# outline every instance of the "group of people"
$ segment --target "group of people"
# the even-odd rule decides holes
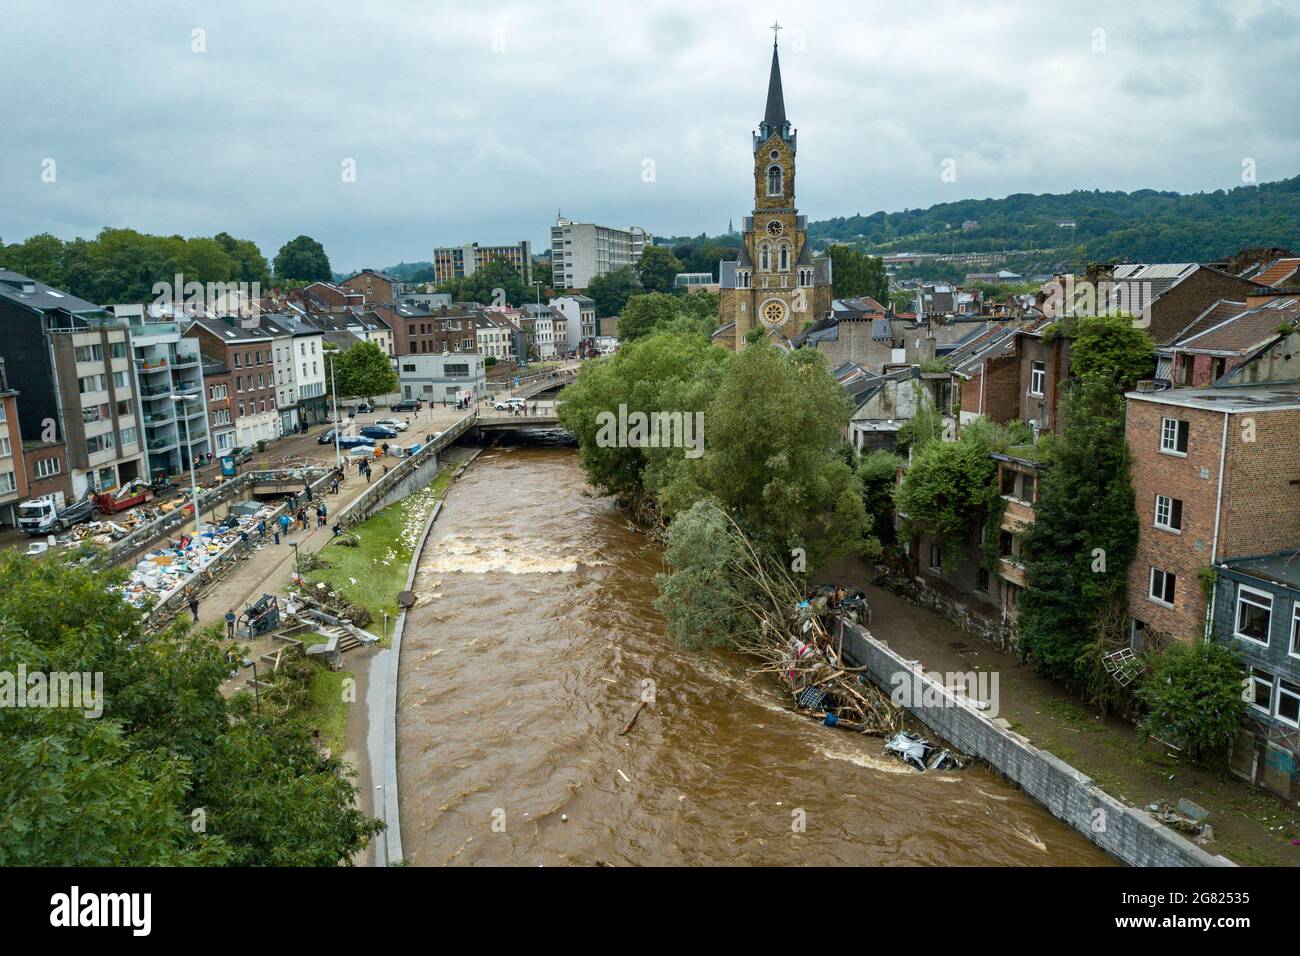
[[[527,402],[517,405],[511,405],[507,412],[513,416],[536,416],[538,413],[539,403],[535,400],[530,411]]]

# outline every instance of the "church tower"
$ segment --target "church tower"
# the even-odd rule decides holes
[[[738,261],[720,263],[720,326],[713,339],[736,350],[743,349],[749,330],[759,326],[774,338],[790,340],[806,326],[827,314],[831,307],[831,282],[830,259],[814,255],[806,240],[806,217],[799,215],[795,206],[796,134],[786,115],[776,36],[780,24],[773,24],[774,41],[764,117],[753,137],[754,167],[754,213],[742,220],[743,243]]]

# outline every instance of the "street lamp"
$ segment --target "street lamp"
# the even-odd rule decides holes
[[[191,445],[188,424],[188,419],[184,404],[196,396],[182,395],[172,395],[172,401],[182,406],[181,415],[185,438],[185,448],[189,462],[195,525],[195,535],[197,539],[201,527],[197,484],[194,467],[193,450]]]
[[[336,470],[341,466],[340,435],[341,423],[339,419],[337,401],[337,391],[335,383],[335,359],[331,355],[330,361],[331,395],[332,400],[334,425],[333,429],[336,454]]]

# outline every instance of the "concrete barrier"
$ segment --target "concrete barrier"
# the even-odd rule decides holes
[[[1054,815],[1070,825],[1111,855],[1133,866],[1234,866],[1233,862],[1210,853],[1154,819],[1149,813],[1123,804],[1096,786],[1091,778],[1049,752],[1037,748],[1024,737],[995,723],[989,716],[952,694],[942,683],[925,675],[921,666],[908,662],[860,625],[846,625],[844,653],[847,662],[866,669],[872,681],[888,693],[895,687],[896,675],[905,674],[922,684],[923,700],[906,709],[927,727],[963,753],[982,759],[1014,783]]]
[[[415,455],[396,460],[398,464],[374,481],[364,492],[337,514],[336,520],[345,528],[361,522],[388,505],[425,486],[436,477],[438,469],[437,454],[470,430],[476,419],[476,412],[469,412],[435,439],[422,447]]]

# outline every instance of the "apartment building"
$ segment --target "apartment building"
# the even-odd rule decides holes
[[[520,307],[523,314],[522,322],[531,339],[531,346],[537,359],[543,361],[554,359],[557,354],[553,311],[549,305],[526,303]]]
[[[374,312],[392,329],[393,349],[395,356],[418,354],[438,354],[451,351],[472,352],[476,347],[476,311],[460,306],[439,308],[432,311],[416,305],[399,304],[394,306],[376,306]]]
[[[205,407],[201,355],[197,340],[182,335],[180,322],[153,318],[139,305],[118,305],[111,307],[115,315],[127,322],[130,329],[136,385],[139,396],[149,474],[179,474],[188,469],[190,460],[198,462],[212,451]]]
[[[621,228],[603,226],[592,223],[580,223],[559,216],[551,230],[552,287],[557,290],[584,290],[593,278],[627,266],[637,266],[645,246],[652,244],[652,238],[646,230],[637,226]]]
[[[1300,388],[1297,375],[1290,383],[1128,393],[1126,428],[1140,529],[1136,553],[1128,571],[1128,600],[1134,644],[1139,647],[1151,631],[1173,639],[1196,640],[1205,637],[1207,611],[1202,579],[1207,570],[1222,561],[1300,546]]]
[[[5,359],[10,385],[23,396],[17,408],[22,441],[43,444],[64,443],[72,495],[110,490],[148,473],[128,324],[101,307],[11,271],[0,268],[0,321],[5,329],[0,355]]]
[[[368,307],[378,304],[394,304],[406,289],[407,284],[389,274],[369,269],[365,269],[340,284],[340,288],[346,292],[361,293],[364,306]]]
[[[1300,551],[1294,548],[1270,554],[1260,554],[1221,561],[1215,567],[1210,615],[1213,639],[1233,649],[1247,666],[1247,718],[1231,747],[1230,767],[1236,774],[1289,800],[1300,797],[1300,692]]]
[[[18,391],[9,387],[4,362],[0,358],[0,524],[16,525],[15,507],[28,496],[26,468],[23,457],[23,448],[17,408]]]
[[[223,362],[202,355],[202,360],[208,419],[208,425],[212,454],[217,457],[227,454],[237,446],[237,433],[235,425],[235,412],[232,399],[233,376],[230,370]]]
[[[485,310],[476,317],[476,351],[485,357],[492,357],[501,362],[515,362],[517,358],[515,343],[517,328],[504,314],[493,310]]]
[[[514,245],[493,245],[481,246],[476,242],[458,246],[440,247],[433,250],[433,267],[435,275],[435,283],[440,285],[456,279],[472,275],[495,259],[505,260],[514,268],[525,285],[531,285],[533,280],[532,271],[531,243],[525,239]]]
[[[288,433],[304,425],[323,422],[327,416],[325,374],[322,330],[315,322],[290,312],[261,316],[262,326],[273,338],[276,391],[282,432]]]
[[[224,317],[198,319],[185,334],[198,339],[203,356],[227,366],[233,379],[230,397],[234,414],[237,446],[246,446],[279,437],[282,433],[277,401],[275,375],[274,336],[262,327],[260,317]]]

